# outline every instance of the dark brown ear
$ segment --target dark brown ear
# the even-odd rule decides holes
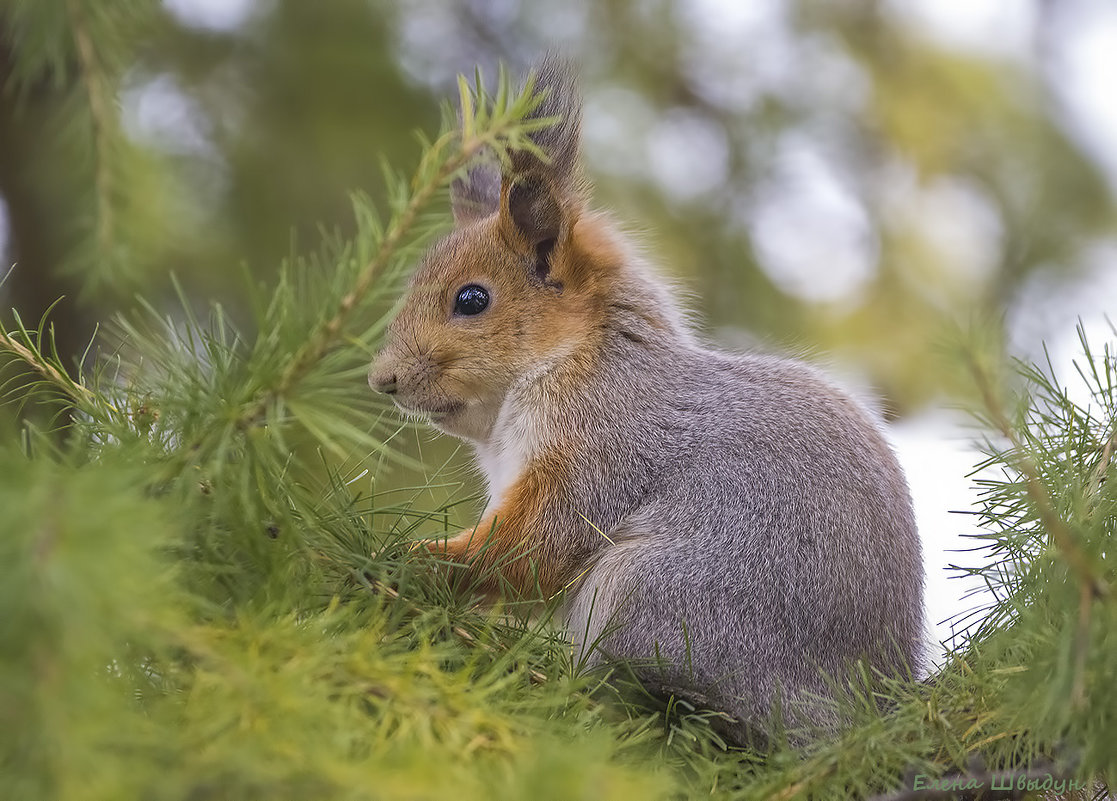
[[[508,222],[533,250],[536,258],[535,272],[543,280],[549,279],[551,250],[569,233],[586,203],[582,194],[579,159],[581,107],[573,70],[569,64],[550,54],[532,71],[535,93],[544,95],[540,103],[526,119],[556,118],[554,123],[529,135],[545,158],[525,150],[511,152],[509,166],[502,177],[501,193]]]
[[[501,193],[501,175],[498,166],[490,162],[480,160],[469,168],[465,174],[452,182],[450,189],[452,209],[455,223],[459,227],[491,215],[499,210]]]
[[[548,239],[556,239],[562,230],[563,214],[555,196],[546,184],[539,177],[529,174],[513,179],[508,189],[508,204],[510,218],[519,232],[533,245]]]

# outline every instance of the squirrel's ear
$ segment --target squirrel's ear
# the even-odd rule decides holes
[[[528,175],[513,179],[508,189],[508,207],[509,215],[516,228],[529,242],[533,247],[545,241],[556,239],[562,229],[563,213],[556,199],[545,182],[534,176]]]
[[[453,181],[450,188],[452,210],[456,225],[461,226],[491,215],[499,209],[501,192],[501,175],[499,169],[495,164],[485,161],[478,161],[462,176]]]
[[[544,278],[550,271],[549,254],[559,239],[572,229],[584,205],[579,160],[579,140],[581,116],[581,101],[576,89],[574,72],[568,63],[550,54],[533,71],[535,93],[544,95],[542,101],[525,119],[556,118],[553,124],[530,134],[530,138],[546,158],[541,160],[535,153],[524,150],[510,152],[510,166],[502,177],[502,212],[516,232],[532,247],[538,260],[536,271]]]

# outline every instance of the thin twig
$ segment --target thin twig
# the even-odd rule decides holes
[[[1069,526],[1058,514],[1050,494],[1039,477],[1038,467],[1027,453],[1009,420],[1004,413],[988,378],[988,377],[972,358],[970,366],[987,408],[992,416],[992,421],[1000,433],[1007,438],[1018,456],[1016,466],[1025,480],[1026,490],[1036,507],[1040,520],[1072,569],[1083,583],[1089,586],[1094,597],[1103,597],[1109,594],[1109,588],[1101,578],[1096,576],[1092,567],[1079,547]]]
[[[993,422],[1002,435],[1007,438],[1017,456],[1016,467],[1024,478],[1027,493],[1035,506],[1042,524],[1072,570],[1077,575],[1080,585],[1079,611],[1075,637],[1075,668],[1070,700],[1075,709],[1085,704],[1085,672],[1092,604],[1095,598],[1108,597],[1109,585],[1097,575],[1078,544],[1070,527],[1057,512],[1049,491],[1040,479],[1037,466],[1028,454],[1004,412],[988,377],[970,353],[970,366]]]
[[[1091,599],[1087,596],[1089,589],[1083,584],[1081,592],[1078,625],[1076,640],[1075,671],[1075,678],[1072,690],[1072,701],[1076,707],[1081,707],[1085,702],[1085,664],[1087,645],[1087,639],[1091,614]],[[1102,447],[1100,459],[1094,470],[1088,490],[1088,501],[1091,505],[1090,510],[1091,515],[1097,507],[1098,499],[1117,441],[1117,420],[1112,427],[1112,431]]]
[[[350,315],[370,289],[414,224],[420,213],[438,189],[514,122],[491,129],[486,135],[471,138],[463,142],[457,153],[445,161],[434,176],[415,190],[403,211],[392,223],[375,255],[356,278],[351,289],[341,301],[335,314],[312,334],[307,342],[295,355],[285,368],[276,386],[264,392],[257,402],[239,418],[240,427],[247,427],[262,417],[273,400],[285,396],[309,369],[319,362],[332,345],[339,341],[345,325]],[[437,158],[449,142],[456,138],[458,134],[444,134],[434,145],[427,155],[428,159]],[[423,171],[421,166],[417,173],[421,175]]]
[[[17,341],[7,332],[0,328],[0,349],[6,350],[19,358],[34,370],[42,375],[77,401],[92,401],[95,397],[91,391],[75,381],[69,376],[42,359],[36,352]]]

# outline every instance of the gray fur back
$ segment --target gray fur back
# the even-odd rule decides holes
[[[573,471],[585,485],[572,494],[589,500],[581,513],[608,535],[613,544],[586,543],[587,573],[568,599],[564,616],[571,635],[590,662],[619,659],[646,665],[658,657],[660,665],[639,671],[646,684],[731,713],[741,722],[730,733],[740,738],[765,728],[774,703],[793,704],[803,692],[826,693],[821,671],[837,678],[857,658],[888,675],[919,669],[923,637],[923,577],[919,542],[907,487],[897,462],[872,419],[857,404],[805,364],[766,356],[736,356],[703,349],[686,338],[664,337],[660,325],[625,306],[612,312],[610,335],[593,393],[569,398],[555,413],[592,432]],[[807,716],[821,723],[823,715],[807,709]]]

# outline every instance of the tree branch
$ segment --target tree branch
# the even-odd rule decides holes
[[[0,350],[6,350],[19,358],[29,366],[76,401],[90,401],[94,400],[94,394],[84,386],[73,379],[67,374],[44,359],[38,351],[22,344],[0,326]]]
[[[420,213],[436,192],[481,151],[521,124],[519,120],[509,118],[494,125],[490,130],[463,140],[457,153],[450,157],[424,182],[418,185],[403,210],[391,223],[377,252],[357,277],[351,289],[341,301],[335,314],[312,333],[308,341],[288,363],[276,385],[262,393],[258,400],[237,420],[240,427],[248,427],[263,417],[271,402],[286,395],[310,369],[339,341],[351,314],[372,287],[376,279],[386,267],[413,226]],[[439,159],[450,142],[458,138],[458,133],[446,133],[434,143],[424,160],[426,164]],[[415,175],[423,176],[425,164],[421,164]]]
[[[1015,465],[1024,479],[1027,493],[1035,505],[1042,524],[1080,581],[1089,587],[1094,597],[1106,597],[1109,593],[1109,587],[1094,571],[1077,543],[1069,525],[1057,513],[1053,499],[1040,478],[1038,469],[1024,448],[1014,428],[1006,416],[987,375],[969,353],[969,365],[995,427],[1011,444],[1017,456]]]

